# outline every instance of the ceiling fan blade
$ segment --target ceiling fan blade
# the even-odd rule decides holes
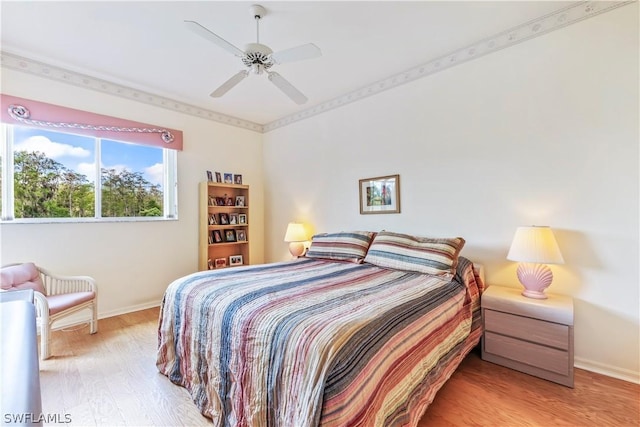
[[[279,74],[275,72],[268,72],[268,79],[277,87],[296,103],[300,105],[307,102],[307,97],[298,90]]]
[[[309,44],[302,45],[277,52],[273,53],[271,57],[275,63],[280,64],[288,62],[314,58],[321,56],[322,54],[321,50],[317,46],[312,43],[307,43]]]
[[[249,72],[246,70],[242,70],[233,76],[224,83],[213,92],[209,95],[212,97],[221,97],[232,88],[239,83],[248,76]]]
[[[185,24],[191,31],[212,42],[216,44],[220,47],[228,51],[236,56],[240,57],[244,56],[244,52],[235,46],[228,42],[209,30],[198,23],[194,21],[184,20]]]

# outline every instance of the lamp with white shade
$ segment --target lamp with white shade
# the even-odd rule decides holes
[[[288,225],[285,236],[284,241],[289,243],[289,250],[292,256],[298,257],[304,254],[305,250],[305,242],[308,241],[308,236],[303,224],[291,222]]]
[[[540,299],[546,299],[545,289],[551,285],[553,278],[551,270],[547,264],[563,264],[564,260],[561,253],[551,228],[547,226],[523,226],[517,228],[508,254],[507,259],[520,262],[517,269],[517,277],[525,289],[522,293],[525,297]]]

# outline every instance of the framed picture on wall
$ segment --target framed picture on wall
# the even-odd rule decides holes
[[[363,179],[359,180],[360,214],[400,213],[400,184],[399,175],[391,175],[379,177]]]

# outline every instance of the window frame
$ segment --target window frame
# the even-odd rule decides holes
[[[14,186],[15,182],[14,143],[13,127],[19,127],[38,128],[33,126],[18,124],[0,123],[0,132],[2,136],[0,151],[2,166],[2,206],[0,214],[0,223],[4,224],[47,223],[128,222],[167,221],[178,220],[177,150],[163,147],[154,147],[162,150],[162,155],[164,168],[163,185],[163,216],[153,217],[138,216],[132,217],[102,217],[101,143],[103,139],[118,142],[140,145],[149,145],[120,138],[116,139],[112,137],[106,138],[96,136],[82,135],[94,139],[94,161],[96,165],[94,191],[94,217],[15,218],[15,201]],[[55,129],[56,132],[66,134],[75,134],[72,132],[66,132],[62,129]]]

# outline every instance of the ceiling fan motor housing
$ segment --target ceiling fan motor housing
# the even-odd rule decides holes
[[[274,63],[270,56],[273,52],[270,48],[262,44],[256,43],[250,43],[245,46],[245,54],[242,58],[243,63],[248,67],[254,69],[260,68],[265,70],[270,68]],[[262,67],[255,67],[260,66]]]

